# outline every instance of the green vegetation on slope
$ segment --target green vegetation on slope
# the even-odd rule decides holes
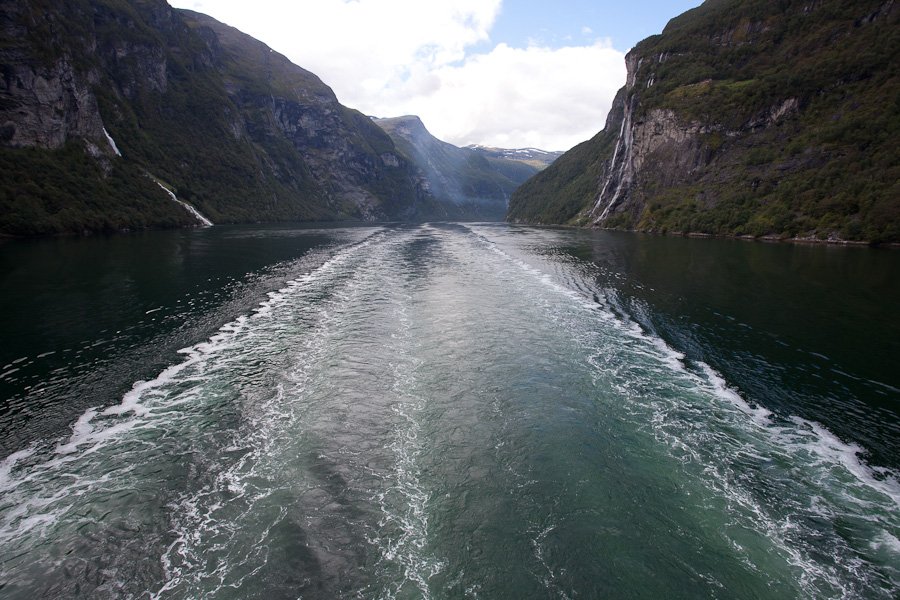
[[[843,239],[900,242],[900,66],[895,59],[900,48],[900,13],[885,14],[885,2],[776,3],[758,0],[705,3],[697,15],[689,13],[673,21],[662,35],[645,41],[638,48],[642,56],[671,55],[655,69],[655,83],[642,94],[641,107],[673,108],[683,119],[720,123],[730,130],[738,129],[770,106],[796,98],[798,114],[738,145],[717,169],[721,183],[707,182],[699,189],[662,194],[648,204],[648,213],[637,225],[665,230],[795,237],[812,233],[823,238],[836,233]],[[721,198],[710,208],[684,199],[704,196]],[[734,181],[745,182],[736,189],[729,189]]]
[[[288,142],[275,138],[259,146],[246,137],[236,141],[234,130],[240,120],[237,109],[229,100],[205,42],[178,19],[164,2],[111,0],[38,0],[22,5],[15,16],[24,38],[4,38],[4,48],[15,48],[19,62],[52,71],[58,63],[70,64],[79,80],[95,82],[90,87],[106,127],[123,156],[95,159],[84,153],[84,144],[71,140],[64,150],[0,147],[0,160],[12,170],[3,173],[5,210],[0,230],[20,235],[171,226],[195,223],[194,219],[143,175],[148,171],[171,183],[177,195],[217,222],[328,218],[334,213],[326,211],[307,167]],[[242,113],[240,117],[259,118],[256,114]],[[105,140],[92,140],[99,146],[106,146]]]
[[[21,92],[0,88],[0,93],[0,151],[0,161],[11,169],[2,176],[5,214],[0,219],[0,232],[22,235],[181,225],[195,221],[144,176],[147,172],[169,183],[180,199],[188,201],[215,223],[333,219],[414,218],[418,200],[408,164],[390,165],[382,158],[397,152],[389,136],[359,112],[341,106],[330,89],[321,80],[247,35],[195,12],[174,10],[163,0],[30,0],[0,5],[0,54],[4,75]],[[102,131],[104,126],[122,154],[115,157]],[[49,93],[31,89],[40,80],[49,81]],[[65,150],[56,149],[60,138],[69,140]]]
[[[702,123],[707,131],[696,138],[705,164],[692,173],[675,173],[676,157],[648,155],[629,192],[631,196],[601,225],[659,231],[762,236],[836,238],[877,242],[900,242],[900,67],[900,6],[880,0],[847,3],[836,0],[709,0],[700,7],[672,20],[662,34],[643,41],[632,51],[635,65],[642,58],[627,100],[636,93],[634,121],[638,126],[660,109],[673,111],[681,124]],[[544,222],[578,222],[598,196],[606,167],[601,156],[611,154],[616,135],[593,154],[597,186],[573,187],[565,177],[558,187],[524,185],[512,200],[516,212]],[[575,168],[575,159],[565,155],[550,168],[563,172]],[[535,205],[542,194],[549,201],[546,213]],[[617,134],[621,118],[605,131]],[[561,203],[568,207],[564,212],[553,208]]]
[[[123,64],[106,65],[110,84],[95,89],[107,127],[125,157],[173,184],[179,197],[190,202],[215,222],[266,221],[325,217],[312,177],[302,160],[284,139],[274,138],[261,145],[244,136],[238,137],[242,120],[257,121],[264,117],[231,102],[205,42],[173,16],[172,27],[159,32],[144,25],[144,21],[152,21],[153,14],[124,23],[118,15],[110,15],[106,33],[97,35],[104,43],[114,45],[134,45],[134,31],[143,29],[148,38],[157,37],[152,47],[177,48],[178,52],[167,51],[165,56],[166,90],[160,90],[135,77],[145,70],[139,63],[139,50]]]
[[[196,223],[195,218],[174,202],[149,178],[143,175],[133,164],[118,161],[108,174],[103,172],[102,166],[86,153],[82,143],[73,140],[56,151],[27,148],[19,150],[0,149],[0,231],[26,235],[43,235],[73,232],[188,226]]]

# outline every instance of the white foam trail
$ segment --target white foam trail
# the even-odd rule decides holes
[[[620,329],[629,336],[646,343],[658,351],[655,358],[662,361],[672,372],[690,378],[699,389],[705,389],[748,416],[755,427],[779,447],[790,447],[797,442],[797,427],[790,430],[773,425],[774,413],[764,407],[752,405],[729,386],[719,373],[703,362],[696,362],[704,377],[698,378],[685,364],[685,356],[670,346],[660,337],[648,334],[639,324],[630,319],[622,320],[615,318],[607,305],[599,314],[607,317],[605,321]],[[859,483],[887,497],[900,507],[900,482],[896,474],[884,469],[876,469],[864,463],[859,457],[866,451],[857,444],[843,442],[823,425],[791,415],[790,420],[809,433],[801,436],[804,447],[829,464],[839,465]],[[569,297],[576,298],[584,305],[597,311],[598,305],[592,302],[585,302],[582,295],[555,282],[551,276],[500,249],[498,245],[479,234],[494,252],[513,263],[544,285]]]
[[[862,462],[858,457],[866,451],[858,444],[843,442],[823,425],[794,416],[790,418],[800,426],[810,428],[815,436],[810,448],[825,463],[840,464],[860,482],[870,488],[890,498],[900,508],[900,483],[894,474],[888,472],[885,478],[876,478],[874,470]]]
[[[170,421],[182,418],[182,414],[172,410],[183,404],[193,405],[204,391],[201,385],[195,385],[185,393],[179,393],[173,384],[199,382],[205,370],[229,351],[249,342],[241,337],[249,330],[249,317],[243,315],[221,327],[219,331],[205,342],[180,350],[188,358],[165,369],[152,381],[138,381],[122,398],[120,403],[103,409],[92,407],[81,414],[71,427],[72,434],[54,447],[32,447],[13,453],[0,462],[0,504],[5,510],[0,521],[0,540],[3,544],[19,539],[33,531],[54,525],[64,519],[69,510],[66,498],[79,496],[100,485],[110,477],[110,473],[92,473],[89,455],[99,455],[103,449],[126,440],[125,434],[142,429],[164,431]],[[286,302],[289,291],[326,276],[350,254],[370,243],[368,239],[338,252],[306,275],[299,277],[261,303],[253,316],[260,319],[271,316],[271,307]],[[73,469],[71,479],[59,476],[67,469]],[[54,480],[60,487],[46,486],[40,482]],[[19,499],[14,495],[25,494]]]
[[[726,381],[713,369],[705,363],[699,362],[698,364],[710,383],[715,394],[719,397],[726,400],[743,412],[750,416],[755,424],[761,427],[768,427],[772,424],[771,419],[775,413],[760,406],[753,407],[742,397],[736,392],[727,386]]]
[[[97,412],[96,408],[91,408],[81,415],[81,416],[72,427],[73,433],[67,444],[58,447],[57,452],[63,454],[67,454],[75,451],[79,444],[87,441],[94,429],[91,422]]]
[[[18,462],[28,458],[35,454],[35,449],[32,447],[15,452],[4,459],[0,464],[0,491],[4,491],[10,488],[10,474],[12,470]]]
[[[900,557],[900,539],[886,531],[883,531],[873,539],[872,544],[873,549],[878,550],[886,550],[892,553],[898,557]]]
[[[222,452],[201,457],[214,463],[198,465],[201,483],[172,499],[168,535],[159,560],[167,581],[153,597],[185,597],[203,587],[233,592],[265,566],[268,532],[289,520],[289,507],[277,503],[279,493],[296,494],[297,478],[283,485],[277,453],[298,454],[287,438],[301,430],[298,414],[309,401],[305,377],[322,377],[328,369],[316,370],[332,347],[334,331],[346,323],[346,306],[369,300],[374,276],[359,266],[385,265],[384,257],[369,264],[361,259],[377,234],[351,248],[338,251],[311,271],[273,292],[253,310],[227,324],[205,342],[182,350],[187,359],[162,371],[152,382],[137,382],[115,407],[87,409],[72,426],[71,436],[34,461],[35,449],[22,450],[0,462],[0,490],[7,491],[26,481],[28,491],[6,494],[0,538],[3,542],[69,526],[73,520],[66,499],[95,490],[118,490],[129,485],[127,464],[114,474],[122,479],[106,483],[104,470],[89,470],[90,463],[124,447],[155,444],[162,437],[191,438],[202,433],[195,423],[166,428],[180,417],[173,407],[186,411],[209,398],[219,374],[254,367],[272,354],[291,352],[292,370],[260,399],[241,395],[232,408],[240,412],[240,433],[214,446]],[[837,472],[838,493],[857,494],[859,486],[846,485],[845,471],[857,479],[875,479],[856,454],[860,447],[841,442],[820,425],[801,420],[773,419],[773,413],[748,403],[709,365],[693,362],[638,325],[593,299],[601,294],[569,289],[556,278],[485,239],[485,273],[497,274],[542,305],[540,313],[566,329],[586,352],[576,359],[603,384],[625,390],[615,397],[652,446],[683,462],[685,486],[707,486],[697,494],[711,499],[740,527],[751,529],[805,577],[811,572],[843,592],[843,572],[833,575],[797,543],[803,516],[821,517],[834,510],[833,489],[823,491],[822,508],[801,506],[800,519],[782,518],[734,472],[740,462],[765,463],[789,456],[792,471],[777,464],[760,469],[762,479],[794,475],[809,491],[825,489],[818,476]],[[429,579],[446,566],[429,546],[429,491],[420,479],[419,464],[422,457],[422,390],[417,388],[414,336],[404,329],[404,304],[397,300],[393,317],[401,324],[383,348],[392,354],[394,437],[378,447],[394,460],[375,477],[392,488],[374,488],[366,500],[374,502],[377,524],[366,532],[382,558],[376,568],[394,569],[429,598]],[[535,533],[534,554],[553,582],[557,578],[552,555],[543,548],[554,523],[544,524]],[[897,549],[896,530],[886,526],[864,542],[892,561]],[[45,474],[73,476],[56,489],[40,486]],[[294,324],[314,313],[315,327],[297,336]],[[336,301],[322,300],[322,289],[335,282],[351,282],[332,293]],[[382,598],[401,595],[396,587],[380,590]],[[738,556],[749,557],[737,538],[733,540]],[[839,506],[853,512],[855,496]],[[378,302],[393,303],[395,299],[378,292]],[[877,481],[892,493],[895,481]],[[816,597],[816,582],[802,584]],[[145,429],[155,435],[134,441]],[[256,518],[263,506],[269,511],[261,520]]]

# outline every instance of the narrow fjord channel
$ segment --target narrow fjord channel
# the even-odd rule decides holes
[[[897,341],[898,253],[865,249],[808,248],[483,224],[430,224],[318,229],[239,227],[86,240],[10,242],[1,247],[4,313],[11,326],[1,349],[0,598],[185,598],[893,598],[900,585],[900,512]],[[33,279],[61,254],[85,262],[39,294]],[[88,279],[93,251],[108,257],[117,244],[117,284]],[[842,277],[869,278],[856,295],[837,289]],[[787,282],[768,291],[754,277],[764,277]],[[804,305],[809,290],[822,295],[817,306]]]

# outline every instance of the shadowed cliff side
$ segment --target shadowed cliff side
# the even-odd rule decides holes
[[[420,173],[399,154],[390,138],[364,115],[340,105],[328,85],[256,40],[201,14],[174,10],[162,0],[36,0],[19,3],[5,2],[0,8],[0,232],[23,235],[189,225],[198,221],[153,180],[159,181],[216,223],[332,219],[414,219],[430,201],[415,182]]]

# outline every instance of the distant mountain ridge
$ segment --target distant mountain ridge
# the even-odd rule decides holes
[[[389,134],[402,155],[423,171],[425,178],[421,185],[439,202],[446,218],[463,219],[501,220],[506,216],[510,196],[519,185],[537,172],[538,168],[525,162],[499,157],[487,156],[469,148],[460,148],[431,136],[419,117],[408,115],[394,118],[375,118],[374,122]]]
[[[537,167],[539,170],[545,168],[565,153],[562,151],[548,151],[535,148],[530,148],[508,149],[478,145],[470,145],[465,147],[489,158],[498,158],[522,162]]]
[[[626,57],[627,80],[614,101],[603,132],[567,153],[514,192],[507,220],[525,223],[556,223],[680,233],[721,234],[761,237],[900,242],[900,4],[892,0],[707,0],[704,4],[670,21],[663,33],[640,42]]]

